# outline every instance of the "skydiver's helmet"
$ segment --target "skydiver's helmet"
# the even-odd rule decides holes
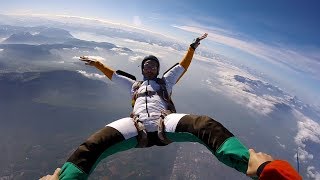
[[[159,74],[160,66],[160,64],[158,58],[153,55],[150,55],[146,56],[142,61],[141,66],[141,70],[143,73],[144,64],[147,60],[151,60],[156,62],[158,67],[157,70],[157,76]]]

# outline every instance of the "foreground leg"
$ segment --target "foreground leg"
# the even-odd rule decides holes
[[[106,127],[98,131],[89,137],[85,142],[81,144],[75,152],[71,155],[67,161],[63,166],[60,174],[59,179],[87,179],[90,174],[101,160],[113,154],[133,148],[137,145],[136,135],[137,137],[137,131],[131,118],[123,118],[107,125]]]
[[[228,166],[233,168],[245,174],[248,168],[249,154],[248,149],[229,131],[223,125],[209,117],[205,116],[201,116],[181,114],[174,113],[169,115],[165,118],[165,122],[166,134],[169,139],[176,142],[198,142],[204,145],[222,162]]]

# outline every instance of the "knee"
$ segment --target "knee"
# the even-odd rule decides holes
[[[198,120],[202,122],[200,123],[199,124],[199,128],[204,129],[212,129],[212,128],[216,130],[216,131],[220,131],[225,128],[224,127],[221,123],[210,117],[205,115],[203,115],[198,118],[201,120]]]
[[[210,130],[215,129],[215,131],[219,131],[219,130],[223,129],[223,125],[217,121],[210,117],[206,115],[201,115],[199,116],[195,115],[191,115],[187,118],[191,119],[188,122],[189,126],[190,126],[194,127],[191,129],[194,129],[198,131],[206,130]]]
[[[83,142],[81,146],[83,146],[87,148],[88,150],[92,149],[96,149],[96,148],[99,144],[97,138],[99,137],[92,135],[87,139],[87,140]]]
[[[231,135],[231,134],[223,125],[212,118],[208,116],[202,115],[203,116],[193,115],[188,115],[184,117],[179,121],[179,122],[176,129],[176,132],[187,132],[191,133],[200,138],[202,138],[206,136],[211,137],[218,136],[222,136],[226,134]]]

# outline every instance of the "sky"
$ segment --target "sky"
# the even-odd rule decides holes
[[[12,0],[1,2],[0,14],[23,14],[28,15],[32,14],[61,15],[73,16],[104,20],[128,25],[162,34],[189,43],[196,37],[205,32],[210,34],[200,47],[230,58],[235,62],[248,66],[269,77],[274,85],[301,98],[308,103],[320,105],[320,20],[320,2],[315,0],[303,1],[288,0],[268,1],[245,0],[239,1],[224,0],[219,1],[213,0],[201,1],[173,1],[165,0],[159,1],[137,0],[120,0],[116,1],[88,0],[33,0],[25,1]],[[260,113],[267,114],[271,112],[275,101],[283,102],[283,99],[270,96],[261,97],[249,94],[243,90],[251,88],[244,84],[234,80],[234,74],[242,75],[232,67],[216,67],[221,70],[213,74],[225,85],[220,89],[214,86],[209,76],[206,82],[212,86],[213,91],[220,91],[230,95],[234,102],[247,105],[251,110]],[[319,144],[319,124],[311,119],[298,112],[294,111],[294,116],[298,120],[298,132],[294,140],[299,147],[305,147],[308,139]],[[80,71],[80,73],[97,78],[101,78],[101,76]],[[305,158],[309,158],[306,149],[300,149],[306,154]],[[247,77],[247,73],[242,76]]]
[[[174,37],[185,42],[190,42],[195,37],[205,32],[209,33],[207,40],[203,43],[204,47],[218,53],[231,58],[239,63],[252,67],[274,79],[278,85],[312,103],[319,104],[320,100],[320,22],[318,18],[320,14],[320,2],[315,0],[305,1],[286,0],[274,1],[257,1],[253,0],[233,1],[229,0],[219,1],[171,1],[167,0],[159,1],[137,0],[126,1],[122,0],[114,1],[88,0],[58,0],[54,1],[44,0],[34,0],[24,1],[13,0],[1,2],[0,14],[32,14],[69,15],[108,20],[141,28]]]

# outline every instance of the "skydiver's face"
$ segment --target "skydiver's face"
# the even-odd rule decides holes
[[[147,79],[153,79],[157,77],[158,67],[158,65],[156,61],[151,60],[147,60],[144,64],[143,73],[142,71],[143,76]]]

